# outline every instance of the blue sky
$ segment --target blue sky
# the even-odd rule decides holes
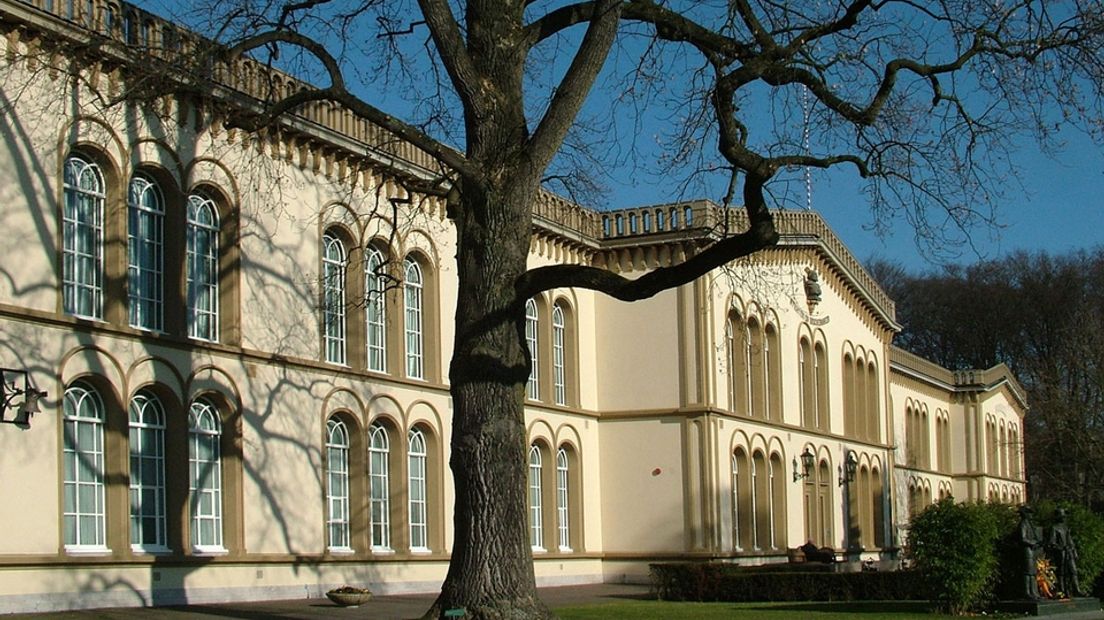
[[[1026,191],[1010,183],[999,206],[997,228],[980,227],[971,231],[972,246],[948,252],[954,262],[964,263],[999,257],[1016,250],[1064,252],[1101,245],[1104,234],[1104,149],[1069,127],[1059,137],[1067,142],[1054,158],[1042,154],[1030,138],[1022,139],[1014,160],[1023,172],[1019,181]],[[857,178],[849,168],[826,172],[813,171],[812,206],[824,217],[856,257],[863,261],[875,256],[895,261],[914,271],[933,269],[938,258],[926,252],[916,244],[913,227],[902,217],[891,218],[880,236],[872,230],[873,216]],[[671,189],[679,179],[652,177],[634,165],[623,165],[609,171],[604,180],[608,191],[599,201],[605,208],[622,208],[679,199]],[[417,99],[395,95],[387,89],[371,89],[366,99],[401,118],[410,118]],[[146,0],[142,6],[164,15],[178,13],[182,6],[160,0]],[[595,92],[587,107],[609,116],[610,101]],[[799,205],[805,202],[803,184],[798,181],[788,190]],[[636,62],[637,50],[632,43],[621,49],[629,55],[611,63]],[[620,128],[611,149],[634,139]],[[706,197],[720,202],[723,185],[714,195],[682,197]],[[650,134],[649,120],[645,120],[644,130]]]

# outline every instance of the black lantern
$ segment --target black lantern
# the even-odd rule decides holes
[[[844,464],[839,469],[840,476],[838,483],[841,486],[845,484],[848,484],[854,481],[856,471],[858,463],[854,450],[848,450],[846,456]]]
[[[0,411],[0,422],[14,424],[23,427],[29,427],[31,417],[40,411],[38,401],[46,396],[46,392],[38,390],[31,385],[29,371],[16,369],[0,368],[0,400],[2,404]],[[6,419],[7,413],[10,408],[15,408],[15,416],[11,419]],[[18,387],[18,378],[21,374],[23,381],[23,388]]]
[[[808,447],[806,447],[800,456],[801,462],[801,472],[798,471],[798,466],[797,459],[793,459],[793,480],[795,481],[809,477],[812,469],[815,463],[815,457]]]

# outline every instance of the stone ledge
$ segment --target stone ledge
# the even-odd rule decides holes
[[[1018,601],[1002,601],[997,604],[996,610],[1004,612],[1051,618],[1076,619],[1090,620],[1095,619],[1104,619],[1104,614],[1099,598],[1080,597],[1080,598],[1033,601],[1028,600]]]

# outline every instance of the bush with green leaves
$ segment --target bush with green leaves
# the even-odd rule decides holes
[[[961,614],[987,601],[997,578],[998,563],[995,543],[998,537],[998,513],[982,504],[957,504],[949,497],[933,505],[912,519],[908,539],[908,553],[918,571],[930,600],[942,609],[952,614]]]

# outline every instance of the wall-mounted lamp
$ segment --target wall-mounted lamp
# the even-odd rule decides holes
[[[804,451],[800,454],[801,466],[801,472],[798,471],[798,463],[796,458],[792,461],[793,471],[793,481],[797,481],[801,479],[808,478],[815,463],[815,457],[806,445]]]
[[[858,463],[854,450],[848,450],[846,456],[844,464],[839,467],[839,477],[838,486],[848,484],[854,481]]]
[[[29,427],[32,415],[40,412],[38,402],[48,394],[44,391],[39,391],[31,385],[29,372],[25,370],[0,368],[0,399],[2,403],[0,410],[0,422],[18,425],[24,427]],[[8,408],[16,409],[14,419],[6,419]],[[23,388],[18,387],[18,378],[21,374],[23,381]]]

